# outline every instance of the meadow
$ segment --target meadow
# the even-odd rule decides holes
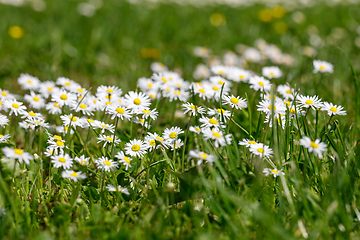
[[[53,1],[33,0],[19,6],[0,4],[0,239],[305,239],[359,239],[360,203],[359,129],[360,125],[358,76],[360,60],[360,6],[357,2],[332,5],[320,1],[312,6],[297,5],[291,6],[253,4],[248,6],[214,5],[194,5],[144,1]]]

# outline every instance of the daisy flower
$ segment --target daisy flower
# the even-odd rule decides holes
[[[100,157],[99,159],[95,160],[95,164],[96,164],[98,169],[105,170],[103,171],[110,172],[112,170],[113,170],[118,167],[118,163],[113,161],[112,159],[108,159],[107,157]]]
[[[189,153],[189,158],[194,158],[198,159],[197,164],[197,165],[201,165],[202,162],[205,161],[209,162],[212,166],[213,163],[216,159],[217,158],[213,155],[206,154],[206,153],[201,151],[195,150],[190,150]]]
[[[125,156],[124,152],[122,151],[118,152],[115,156],[115,158],[119,159],[119,163],[122,163],[125,167],[125,171],[127,171],[130,166],[131,168],[131,164],[130,164],[132,160],[132,158]]]
[[[277,92],[281,94],[285,99],[293,99],[294,97],[294,90],[292,89],[287,85],[279,85],[277,88]]]
[[[10,158],[16,159],[21,163],[25,162],[28,166],[30,164],[30,160],[33,160],[33,156],[29,153],[28,152],[24,152],[22,149],[16,148],[14,149],[9,147],[5,147],[2,149],[5,156],[5,157]]]
[[[217,66],[215,66],[210,69],[213,74],[220,75],[226,75],[227,70],[228,68],[227,66],[219,65]]]
[[[275,78],[280,78],[282,75],[282,73],[279,67],[275,66],[271,66],[269,67],[263,67],[262,70],[262,75],[270,79]]]
[[[238,142],[238,144],[244,146],[249,147],[254,144],[257,144],[257,142],[253,140],[249,139],[245,139],[245,137],[243,140]]]
[[[57,102],[51,102],[47,103],[45,107],[48,112],[53,115],[57,115],[62,113],[62,110],[60,106]]]
[[[299,144],[303,146],[308,149],[309,152],[314,152],[314,154],[318,156],[320,158],[322,158],[322,154],[327,151],[327,144],[320,142],[320,139],[316,139],[315,141],[312,141],[309,137],[305,136],[300,140]]]
[[[106,144],[110,144],[110,145],[114,143],[116,145],[122,141],[115,136],[115,140],[113,137],[114,136],[98,135],[100,136],[96,139],[100,140],[96,143],[104,142],[103,148],[104,146],[105,148]]]
[[[7,116],[0,114],[0,126],[5,128],[8,124],[9,120]]]
[[[202,130],[204,135],[205,140],[213,139],[215,147],[224,146],[225,146],[231,143],[232,138],[231,134],[226,135],[224,136],[222,132],[222,131],[214,129],[212,130],[209,128],[207,128]]]
[[[40,94],[37,94],[32,91],[31,90],[30,95],[26,94],[25,93],[24,100],[27,101],[29,103],[30,107],[37,109],[40,109],[45,106],[45,101]]]
[[[8,141],[10,137],[10,135],[9,134],[5,134],[5,135],[0,134],[0,143],[4,143]]]
[[[81,171],[77,172],[76,172],[72,170],[66,170],[62,172],[62,176],[63,178],[67,178],[74,181],[74,182],[78,182],[76,181],[84,179],[86,178],[86,174],[82,173]]]
[[[74,105],[72,104],[76,103],[77,98],[75,94],[67,92],[66,90],[61,89],[61,90],[54,92],[52,95],[51,101],[55,102],[61,107],[65,105],[68,106]]]
[[[140,113],[145,109],[149,109],[147,108],[151,105],[150,98],[143,93],[141,92],[139,93],[131,91],[129,93],[125,95],[124,99],[126,106],[132,111],[130,112],[138,114]]]
[[[60,150],[61,153],[63,153],[63,150],[65,146],[65,141],[61,139],[61,136],[60,139],[54,138],[48,140],[47,143],[49,144],[49,148],[56,151],[59,150]]]
[[[170,129],[166,128],[163,133],[163,137],[167,142],[168,140],[169,144],[173,144],[173,143],[178,137],[178,135],[184,133],[184,131],[180,128],[176,126],[177,127],[171,127]]]
[[[124,148],[125,150],[125,154],[134,157],[143,157],[143,156],[146,152],[146,146],[142,140],[141,140],[133,139],[135,140],[130,140],[129,143],[126,143]]]
[[[228,104],[232,108],[238,109],[247,108],[247,103],[245,99],[241,98],[238,96],[231,95],[231,96],[226,95],[224,96],[223,97],[223,104]]]
[[[71,114],[69,115],[64,115],[60,116],[61,120],[63,121],[63,125],[69,127],[71,122],[71,127],[77,128],[76,127],[76,126],[80,126],[81,128],[82,124],[79,117],[74,116]]]
[[[272,113],[272,109],[274,111],[274,115],[279,115],[277,114],[285,115],[286,109],[285,105],[281,102],[274,102],[274,106],[271,105],[271,101],[269,100],[262,100],[257,107],[257,111],[261,111],[269,115],[270,114]]]
[[[95,110],[91,104],[89,104],[84,101],[82,101],[79,105],[77,102],[73,102],[70,106],[71,111],[72,110],[75,110],[75,112],[80,112],[80,111],[85,115],[91,116],[94,115],[93,111]]]
[[[121,96],[121,95],[123,92],[121,88],[114,86],[106,86],[102,85],[98,87],[97,90],[96,96],[99,98],[102,98],[111,95],[117,96]]]
[[[127,195],[130,195],[129,191],[127,191],[129,190],[125,188],[120,186],[120,184],[118,187],[114,187],[114,186],[109,184],[105,187],[109,190],[107,191],[114,192],[119,192],[123,193]]]
[[[56,155],[49,157],[51,158],[51,162],[54,163],[54,167],[57,168],[63,167],[64,169],[68,169],[72,167],[73,163],[73,159],[67,154],[58,154],[60,155]]]
[[[111,133],[114,133],[115,129],[115,126],[112,124],[107,124],[103,122],[99,121],[93,121],[95,122],[91,125],[95,128],[97,128],[101,129],[101,131],[102,135],[105,131],[106,130],[107,130]]]
[[[228,79],[233,80],[235,82],[246,82],[250,79],[251,75],[250,71],[245,70],[238,68],[231,68],[233,69],[229,70],[227,75]]]
[[[268,92],[271,90],[271,85],[270,81],[261,76],[262,77],[256,76],[254,76],[249,79],[249,84],[251,84],[250,88],[254,89],[255,91]]]
[[[202,123],[201,127],[204,128],[214,128],[218,129],[219,128],[224,127],[224,125],[221,125],[217,119],[215,118],[202,117],[198,120]]]
[[[204,108],[200,106],[196,106],[193,104],[189,102],[185,103],[182,104],[182,105],[184,113],[185,114],[189,112],[191,112],[192,115],[203,114],[205,113],[205,108]]]
[[[145,120],[146,119],[150,117],[152,120],[156,120],[156,117],[157,119],[159,113],[158,112],[156,109],[157,108],[150,110],[144,109],[142,112],[142,116]]]
[[[199,126],[190,126],[189,129],[189,131],[199,134],[200,134],[201,130]]]
[[[171,146],[171,149],[169,150],[174,151],[176,149],[177,149],[181,148],[184,144],[181,139],[178,139],[174,141],[168,146]]]
[[[168,70],[168,69],[163,63],[159,62],[153,62],[152,64],[151,62],[150,69],[154,72],[163,72]]]
[[[128,109],[128,108],[122,106],[116,105],[111,105],[106,109],[106,113],[111,115],[111,119],[114,119],[116,117],[120,118],[122,121],[125,117],[125,119],[130,120],[132,115]]]
[[[313,63],[314,69],[313,73],[322,72],[322,73],[325,72],[333,73],[333,66],[332,64],[325,61],[318,60],[314,60]]]
[[[343,111],[343,107],[339,105],[335,105],[331,103],[325,102],[324,101],[321,109],[322,111],[326,111],[327,112],[329,116],[338,115],[346,115],[346,111]]]
[[[25,109],[26,111],[26,106],[24,106],[22,102],[18,102],[17,100],[13,99],[14,100],[9,100],[5,102],[5,108],[10,109],[10,111],[9,115],[12,115],[10,114],[14,113],[16,117],[17,115],[22,113]]]
[[[59,88],[55,86],[55,82],[51,81],[45,81],[40,84],[39,91],[44,98],[46,99],[54,93],[54,92],[59,91]]]
[[[261,143],[256,143],[258,144],[252,144],[250,147],[250,152],[261,157],[270,157],[273,153],[272,149],[268,147],[268,146]]]
[[[79,157],[76,156],[75,158],[75,162],[76,160],[79,164],[84,165],[88,165],[89,163],[89,161],[90,157],[86,158],[85,155],[83,155]]]
[[[3,100],[8,100],[13,99],[16,97],[12,94],[10,94],[8,90],[0,89],[0,99]]]
[[[31,90],[36,90],[38,89],[40,84],[40,80],[36,77],[34,77],[28,74],[20,74],[20,78],[19,76],[18,81],[19,85],[21,85],[22,89]]]
[[[298,104],[300,107],[309,108],[311,107],[314,111],[315,109],[316,108],[320,108],[322,106],[321,99],[317,98],[319,97],[315,95],[313,96],[307,96],[301,95],[297,97],[297,100]]]
[[[62,77],[58,77],[56,81],[56,84],[61,86],[65,89],[69,91],[70,91],[75,88],[75,89],[80,87],[79,83],[78,85],[74,80],[67,79],[69,78]]]
[[[263,168],[265,169],[261,172],[263,172],[265,176],[273,175],[274,178],[281,175],[285,175],[285,174],[282,169],[278,170],[277,169],[277,168],[272,169],[268,168]]]
[[[231,117],[231,112],[228,110],[217,108],[219,109],[214,109],[208,108],[208,112],[207,112],[209,116],[215,116],[216,119],[222,119],[220,118],[224,117],[224,122]]]

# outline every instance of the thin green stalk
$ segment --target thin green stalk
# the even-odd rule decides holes
[[[184,171],[185,166],[184,165],[184,159],[186,146],[188,134],[190,125],[192,120],[193,114],[194,113],[191,113],[189,123],[188,121],[187,129],[186,129],[184,142],[182,154],[181,163],[181,171]]]
[[[112,158],[114,158],[114,150],[115,140],[116,134],[118,123],[119,117],[116,117],[115,127],[113,136],[113,140],[112,144],[111,153]]]
[[[148,188],[149,186],[149,175],[151,163],[153,159],[156,149],[156,146],[153,150],[153,152],[150,159],[149,158],[149,162],[148,166],[146,179],[147,185]]]

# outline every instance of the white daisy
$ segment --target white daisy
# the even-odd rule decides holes
[[[197,165],[201,165],[202,161],[206,161],[210,163],[212,165],[213,163],[216,159],[217,158],[213,155],[206,154],[206,153],[201,151],[195,150],[190,150],[189,153],[189,158],[194,158],[198,159],[197,164]]]
[[[23,105],[23,103],[18,101],[14,99],[15,100],[9,100],[5,102],[5,108],[10,109],[10,111],[9,115],[11,115],[13,113],[17,116],[18,114],[22,114],[23,111],[26,110],[26,106]]]
[[[331,103],[325,102],[324,101],[321,109],[322,111],[326,111],[327,112],[329,116],[338,115],[346,115],[346,111],[343,111],[343,107],[339,105],[335,105]]]
[[[189,131],[199,134],[200,134],[201,130],[199,126],[190,126],[189,129]]]
[[[124,148],[125,150],[125,154],[134,157],[143,157],[144,154],[146,154],[146,146],[142,140],[141,140],[133,139],[135,140],[130,140],[129,143],[126,143]]]
[[[5,135],[0,134],[0,143],[5,143],[6,142],[10,139],[10,135],[9,134],[5,134]]]
[[[117,187],[113,187],[115,186],[108,184],[110,185],[108,185],[105,187],[109,190],[108,191],[114,192],[118,191],[117,192],[125,193],[123,194],[130,195],[129,191],[128,190],[128,189],[125,188],[120,186],[120,185]]]
[[[262,77],[256,76],[254,76],[249,79],[249,84],[251,84],[250,88],[251,88],[257,91],[265,92],[269,92],[271,89],[271,85],[270,81],[261,76]]]
[[[229,134],[224,136],[222,132],[222,131],[215,129],[211,130],[210,128],[206,128],[202,130],[205,140],[207,140],[211,139],[214,141],[214,145],[215,147],[224,146],[231,144],[232,138],[231,134]]]
[[[178,139],[178,135],[184,133],[184,131],[180,128],[176,126],[175,127],[167,128],[165,129],[163,133],[163,138],[170,144],[174,144],[172,143]]]
[[[272,169],[268,168],[264,168],[262,172],[263,172],[265,176],[273,175],[274,178],[281,175],[285,175],[285,173],[281,170],[283,169],[278,170],[277,168]]]
[[[99,159],[95,160],[95,164],[96,164],[98,169],[105,170],[103,171],[110,172],[112,170],[113,170],[118,167],[118,163],[113,161],[112,159],[108,159],[107,157],[100,157]]]
[[[100,134],[98,138],[96,139],[100,140],[96,143],[104,142],[103,148],[104,147],[106,147],[106,144],[112,145],[114,143],[116,145],[122,141],[115,136],[115,140],[113,137],[114,136],[110,136],[102,135]]]
[[[75,94],[68,92],[65,90],[62,89],[58,91],[53,93],[52,96],[51,101],[55,102],[61,107],[65,105],[68,106],[74,105],[72,104],[76,103],[77,98]]]
[[[31,90],[30,95],[26,94],[25,93],[24,100],[26,101],[31,105],[29,106],[36,109],[40,109],[45,106],[45,101],[40,94],[37,94],[32,91]]]
[[[272,149],[268,146],[264,144],[260,143],[256,143],[258,144],[252,144],[250,147],[250,152],[261,157],[270,157],[273,153]]]
[[[189,112],[193,113],[192,114],[192,115],[203,114],[205,113],[205,108],[204,108],[200,106],[195,106],[194,104],[187,102],[188,103],[183,103],[182,106],[184,111],[184,115],[185,114]]]
[[[228,104],[232,108],[238,109],[247,108],[247,101],[244,99],[239,97],[239,96],[230,95],[227,95],[223,96],[223,104]]]
[[[73,159],[67,154],[58,154],[60,155],[56,155],[49,157],[51,158],[51,162],[54,163],[54,167],[57,168],[63,167],[64,169],[68,169],[72,167],[73,163]]]
[[[62,176],[63,178],[67,178],[74,181],[74,182],[78,182],[76,181],[84,179],[86,178],[86,174],[82,173],[81,171],[77,172],[76,172],[72,170],[66,170],[62,172]]]
[[[282,73],[279,67],[275,66],[271,66],[269,67],[263,67],[262,70],[262,75],[270,79],[275,78],[280,78],[282,75]]]
[[[5,128],[8,124],[9,120],[7,116],[0,114],[0,126]]]
[[[250,139],[246,139],[244,138],[241,142],[240,140],[238,144],[241,145],[248,147],[250,147],[252,145],[258,143],[254,140]]]
[[[332,64],[325,61],[318,60],[314,60],[313,63],[314,69],[313,73],[322,72],[322,73],[325,72],[333,73],[333,66]]]
[[[285,105],[281,102],[276,101],[274,102],[274,106],[271,105],[271,101],[269,100],[262,100],[257,107],[258,107],[257,110],[260,111],[261,111],[269,115],[270,114],[274,111],[274,115],[279,115],[277,114],[285,115],[286,109]]]
[[[297,97],[298,107],[310,108],[310,107],[315,110],[315,108],[320,108],[322,106],[321,99],[317,98],[319,97],[315,95],[313,96],[307,96],[301,95]]]
[[[14,149],[9,147],[5,147],[2,149],[5,156],[5,157],[10,158],[16,159],[20,162],[19,163],[25,162],[28,166],[30,164],[30,160],[33,160],[33,156],[29,153],[28,152],[24,152],[22,149],[16,148]]]
[[[53,115],[57,115],[62,113],[62,110],[60,105],[56,102],[51,102],[47,103],[45,107],[48,112]]]
[[[327,151],[327,144],[320,142],[320,139],[316,139],[315,141],[312,141],[309,137],[305,136],[300,140],[299,144],[303,146],[308,149],[309,152],[314,152],[314,154],[318,156],[320,158],[322,158],[322,154]]]
[[[79,157],[76,156],[75,158],[75,162],[76,160],[79,164],[84,165],[88,165],[89,163],[89,161],[90,157],[86,158],[85,155],[83,155]]]
[[[20,74],[20,77],[18,79],[18,83],[21,85],[22,89],[30,90],[34,90],[35,91],[39,88],[40,82],[40,80],[36,77],[34,77],[28,74]]]
[[[287,85],[279,85],[277,88],[277,92],[278,92],[286,99],[293,99],[294,97],[294,89],[292,89]]]
[[[122,163],[125,167],[125,171],[127,171],[130,166],[131,168],[131,164],[132,158],[126,156],[123,151],[118,152],[115,156],[115,158],[119,159],[119,163]]]
[[[141,113],[144,109],[148,109],[151,103],[150,98],[143,93],[141,92],[139,93],[131,91],[129,93],[125,95],[124,99],[126,106],[132,111],[130,112],[138,114]]]

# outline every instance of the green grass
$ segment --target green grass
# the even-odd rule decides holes
[[[192,81],[192,72],[201,59],[194,57],[192,53],[193,46],[207,46],[219,57],[227,50],[235,51],[235,44],[242,43],[253,47],[255,39],[262,38],[294,57],[296,61],[292,67],[280,66],[285,76],[271,82],[277,85],[287,82],[299,89],[301,94],[318,95],[322,99],[344,107],[348,115],[330,119],[324,112],[309,111],[305,121],[301,116],[283,130],[280,126],[267,127],[257,109],[259,94],[250,89],[247,84],[235,85],[231,92],[248,99],[250,109],[234,111],[234,121],[260,141],[270,146],[275,151],[271,160],[258,158],[236,143],[249,135],[232,122],[228,128],[233,137],[233,144],[215,149],[211,142],[189,133],[187,139],[184,158],[180,147],[176,152],[157,150],[153,158],[150,152],[137,164],[135,158],[129,171],[122,168],[105,175],[97,169],[77,166],[76,169],[87,173],[87,178],[77,183],[61,178],[61,169],[51,168],[50,159],[41,154],[45,149],[47,136],[43,130],[25,131],[17,126],[19,118],[12,118],[13,123],[0,133],[11,133],[11,143],[1,145],[17,146],[42,157],[29,164],[26,174],[20,174],[11,161],[8,167],[3,160],[0,166],[0,209],[5,209],[6,214],[0,214],[0,239],[238,239],[294,239],[307,237],[311,239],[359,239],[360,204],[359,127],[358,94],[359,50],[354,43],[360,20],[358,5],[330,7],[323,5],[301,10],[306,16],[306,21],[300,25],[293,21],[289,11],[283,18],[267,23],[259,21],[258,12],[263,6],[258,5],[243,9],[231,8],[227,6],[196,8],[191,6],[167,5],[134,5],[114,0],[105,2],[92,18],[81,16],[76,11],[77,1],[47,1],[47,9],[43,12],[36,12],[27,7],[18,8],[0,5],[0,87],[21,96],[26,92],[19,89],[16,80],[20,73],[28,73],[42,80],[54,80],[61,75],[75,80],[94,93],[100,84],[120,86],[125,92],[135,90],[137,78],[151,76],[150,64],[154,61],[161,61],[171,69],[182,68],[184,79]],[[317,26],[320,36],[326,39],[335,27],[343,27],[347,36],[330,44],[326,41],[315,58],[334,63],[334,74],[313,74],[312,59],[299,54],[298,47],[310,45],[307,30],[310,25]],[[151,108],[157,107],[160,114],[150,131],[160,133],[167,127],[178,126],[184,130],[190,125],[198,124],[198,118],[174,118],[174,109],[181,109],[181,102],[153,101]],[[108,153],[95,140],[97,132],[80,129],[74,135],[64,136],[73,156],[85,153],[93,160]],[[328,146],[328,152],[321,160],[297,143],[303,135],[322,139]],[[114,151],[120,151],[128,140],[144,137],[137,125],[122,121],[116,132],[123,142]],[[219,158],[214,165],[204,164],[197,167],[186,158],[191,149],[200,149]],[[129,188],[130,196],[102,191],[104,181]],[[275,178],[262,175],[263,167],[284,168],[285,176]],[[14,25],[24,27],[25,35],[20,39],[12,39],[8,33],[9,28]],[[227,20],[224,26],[216,27],[210,24],[210,16],[214,13],[223,14]],[[142,58],[141,50],[145,48],[157,48],[161,54],[157,59]],[[209,107],[221,107],[216,101],[209,103],[195,97],[188,100],[198,105]],[[288,31],[284,34],[275,33],[274,24],[281,21],[287,23]],[[260,75],[263,65],[251,64],[249,68]],[[61,120],[50,115],[47,120],[60,125]],[[152,163],[148,182],[146,169]],[[103,113],[97,113],[96,118],[102,120]],[[107,115],[105,121],[114,124]],[[174,183],[175,187],[169,187],[168,183]],[[184,172],[181,162],[186,163]],[[185,133],[180,136],[185,141]],[[353,68],[349,65],[348,56]]]

